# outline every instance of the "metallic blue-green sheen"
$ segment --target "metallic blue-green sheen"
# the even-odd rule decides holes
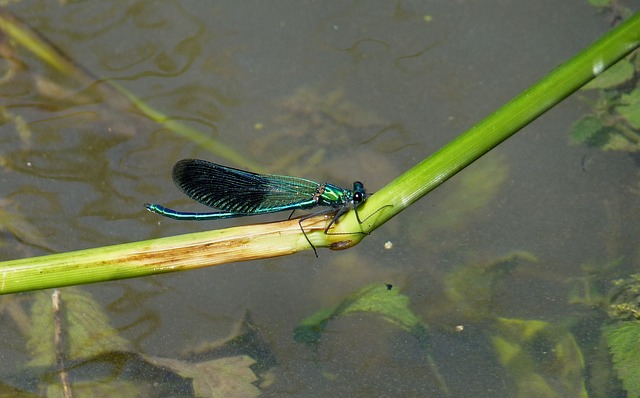
[[[320,205],[330,208],[326,212],[338,210],[331,224],[347,210],[349,205],[356,206],[366,200],[366,193],[362,182],[355,182],[353,190],[344,189],[328,183],[320,184],[306,179],[288,176],[259,174],[220,165],[208,161],[193,159],[183,159],[174,166],[172,175],[175,183],[187,196],[211,208],[219,209],[221,211],[205,213],[182,212],[167,208],[158,204],[144,204],[149,211],[177,220],[211,220],[255,215],[286,211],[310,209]]]

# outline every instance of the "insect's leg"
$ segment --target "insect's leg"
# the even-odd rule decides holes
[[[357,209],[357,207],[354,208],[354,210],[356,214],[357,222],[358,220],[359,224],[363,224],[365,222],[374,215],[381,210],[386,207],[392,207],[393,205],[388,204],[379,208],[368,216],[363,220],[360,220],[359,215]]]
[[[307,235],[303,227],[302,222],[303,221],[309,218],[309,216],[305,216],[307,217],[300,218],[299,221],[299,225],[301,230],[307,241],[313,250],[316,257],[317,258],[319,257],[317,251],[315,247],[310,240]]]
[[[346,205],[343,205],[342,207],[338,209],[338,210],[330,222],[327,226],[324,231],[325,234],[329,234],[328,231],[332,226],[335,222],[336,223],[339,219],[348,209]]]
[[[357,208],[357,206],[354,206],[354,210],[356,218],[359,224],[361,225],[364,221],[361,221],[359,215]]]
[[[293,210],[292,211],[288,217],[287,220],[290,220],[295,212],[297,210],[295,209]]]
[[[339,223],[339,218],[350,209],[348,207],[345,203],[345,205],[339,208],[334,216],[326,228],[325,227],[324,233],[328,235],[346,235],[358,233],[360,234],[369,235],[369,233],[362,231],[362,226],[360,231],[356,232],[329,233],[329,230],[333,224]],[[359,220],[357,212],[356,211],[356,215],[359,225],[363,223]]]
[[[339,209],[325,230],[325,234],[333,234],[328,232],[328,231],[333,224],[338,222],[340,217],[350,209],[345,205]],[[363,220],[360,219],[357,207],[358,206],[354,207],[356,218],[359,224],[360,225],[367,221],[371,217],[375,214],[382,209],[386,207],[393,206],[391,205],[384,205],[368,216]],[[356,232],[365,235],[369,235],[369,233],[362,231]],[[350,234],[348,233],[334,233],[337,234]]]
[[[326,214],[334,211],[335,209],[332,208],[330,209],[314,213],[304,216],[299,219],[299,224],[300,228],[309,244],[313,250],[315,254],[316,257],[319,257],[317,251],[315,247],[311,242],[306,233],[303,227],[302,222],[310,218],[320,215]],[[332,221],[329,225],[329,228],[333,223],[333,219]],[[328,227],[324,230],[325,234],[326,234]]]

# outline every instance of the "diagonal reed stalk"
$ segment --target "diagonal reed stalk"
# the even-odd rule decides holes
[[[359,210],[360,217],[367,220],[360,226],[353,212],[349,212],[332,229],[330,234],[322,233],[330,218],[320,216],[305,220],[304,227],[310,240],[317,247],[344,249],[355,245],[366,235],[352,231],[371,232],[535,119],[640,45],[640,12],[611,31],[489,116],[377,192]],[[275,223],[257,224],[86,250],[4,262],[0,263],[0,293],[5,294],[40,289],[137,277],[197,268],[234,262],[292,254],[310,248],[298,225],[298,220],[294,219]]]

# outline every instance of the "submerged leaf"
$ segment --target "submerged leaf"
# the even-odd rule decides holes
[[[506,180],[509,170],[504,156],[493,154],[492,156],[484,157],[475,162],[473,166],[468,168],[448,182],[447,198],[440,201],[430,213],[429,223],[418,223],[419,228],[426,228],[430,231],[443,230],[450,230],[454,228],[464,228],[472,217],[477,214],[479,210],[485,208],[498,195],[500,187]]]
[[[640,103],[640,89],[636,88],[627,94],[624,94],[620,95],[620,97],[619,101],[621,104],[628,105],[639,105]]]
[[[608,313],[611,318],[618,320],[627,320],[640,319],[640,274],[631,274],[628,278],[620,280],[616,280],[609,294],[609,304]]]
[[[244,318],[235,325],[227,337],[214,341],[206,341],[199,345],[183,352],[181,358],[188,358],[191,362],[246,355],[254,359],[257,362],[251,368],[261,376],[269,369],[277,365],[277,360],[270,345],[264,338],[254,323],[248,311]]]
[[[236,356],[195,363],[172,359],[153,357],[145,357],[150,363],[170,370],[182,376],[193,380],[193,389],[196,396],[201,397],[227,397],[252,398],[260,395],[260,391],[254,384],[258,379],[250,367],[256,362],[248,356]]]
[[[481,319],[486,317],[493,318],[492,306],[498,283],[507,276],[513,270],[524,262],[537,262],[536,257],[527,252],[514,252],[489,264],[483,265],[468,265],[457,268],[445,277],[445,293],[459,312],[469,319]]]
[[[640,129],[640,89],[636,88],[627,94],[621,94],[619,102],[621,105],[615,107],[616,112],[625,119],[628,124],[635,130]]]
[[[589,3],[594,6],[599,7],[604,7],[609,5],[612,0],[588,0]]]
[[[321,336],[325,329],[328,322],[334,315],[335,308],[330,308],[326,309],[323,309],[308,317],[301,322],[299,326],[294,329],[294,338],[296,341],[308,344],[315,344],[320,340]]]
[[[492,337],[492,342],[500,363],[509,373],[517,389],[516,397],[588,397],[584,381],[584,360],[581,352],[572,334],[554,328],[545,321],[498,318],[494,325],[495,333]]]
[[[629,81],[633,78],[635,71],[632,63],[626,59],[622,59],[603,72],[583,87],[583,89],[611,89]]]
[[[55,251],[42,234],[34,225],[30,223],[24,215],[14,210],[9,210],[11,203],[6,200],[0,200],[0,231],[6,230],[17,239],[17,240],[26,244],[44,249],[48,251]]]
[[[294,331],[294,337],[296,341],[310,345],[317,348],[328,322],[342,316],[358,313],[365,313],[379,316],[386,321],[406,331],[414,336],[424,353],[424,359],[433,373],[438,383],[438,387],[446,396],[450,395],[447,385],[430,353],[430,344],[427,326],[409,307],[409,298],[399,293],[399,290],[391,285],[379,283],[366,286],[353,292],[336,307],[322,310],[305,319]],[[330,378],[334,377],[329,373],[325,371],[325,377]]]
[[[409,300],[407,296],[400,294],[398,289],[389,289],[385,284],[372,284],[354,292],[335,308],[322,310],[303,320],[294,332],[294,336],[297,341],[316,345],[329,320],[355,313],[369,313],[382,316],[385,320],[415,335],[421,339],[426,339],[426,327],[413,311],[408,308]]]
[[[629,125],[635,129],[640,129],[640,102],[629,105],[625,105],[619,106],[615,108],[616,112],[626,120]]]
[[[623,387],[628,393],[630,397],[640,397],[640,322],[636,320],[632,321],[619,322],[605,327],[604,334],[612,355],[614,367],[622,381]]]
[[[602,120],[596,117],[592,116],[586,116],[581,119],[573,125],[570,132],[570,136],[573,142],[578,143],[589,143],[595,136],[603,131],[603,125]]]
[[[278,102],[279,114],[262,128],[260,134],[256,136],[250,149],[256,154],[272,157],[271,163],[278,169],[288,168],[295,163],[298,168],[296,172],[303,175],[317,169],[320,164],[326,165],[332,163],[328,156],[335,153],[321,149],[328,146],[355,144],[383,129],[388,123],[370,110],[356,105],[346,98],[343,90],[337,89],[327,92],[310,87],[301,87],[293,94]],[[406,136],[403,142],[392,131],[375,141],[374,145],[385,140],[384,151],[406,145]],[[280,144],[287,141],[286,147]],[[288,150],[295,147],[296,151]]]
[[[618,133],[616,134],[610,134],[607,141],[600,147],[606,151],[610,150],[628,152],[636,152],[640,150],[640,142],[633,142],[623,135]]]
[[[384,317],[388,321],[405,330],[411,332],[420,321],[413,311],[408,308],[409,300],[407,296],[399,294],[399,289],[390,289],[385,285],[375,284],[358,291],[349,296],[343,303],[334,314],[334,316],[343,316],[358,312],[379,314]]]
[[[114,380],[109,383],[83,382],[77,382],[73,384],[72,392],[74,398],[91,398],[95,397],[124,398],[149,396],[150,392],[145,390],[143,383],[132,381],[124,381]],[[65,397],[62,387],[58,384],[49,384],[46,388],[46,397]]]
[[[66,288],[61,295],[62,307],[61,313],[65,358],[71,360],[90,358],[104,353],[116,351],[127,351],[131,348],[129,342],[120,336],[117,330],[111,327],[108,319],[101,307],[88,293],[76,288]],[[38,292],[32,306],[31,313],[32,327],[29,331],[27,346],[32,358],[28,365],[32,367],[50,367],[56,365],[56,348],[54,342],[54,314],[50,293]]]

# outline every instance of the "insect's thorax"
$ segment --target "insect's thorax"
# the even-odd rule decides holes
[[[328,183],[323,184],[319,185],[317,190],[314,196],[314,199],[319,206],[340,207],[352,199],[352,192],[350,191]]]

